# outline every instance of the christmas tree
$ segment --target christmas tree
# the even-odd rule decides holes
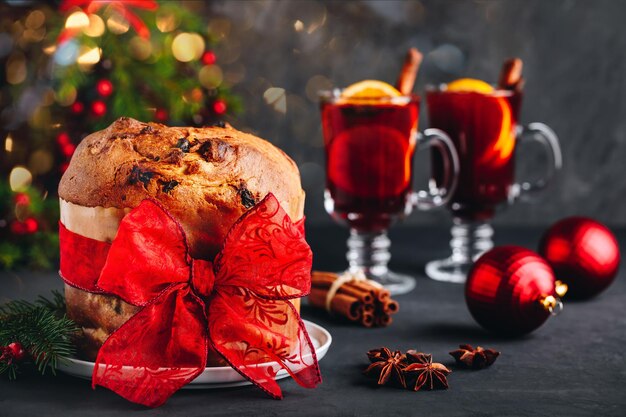
[[[0,269],[25,267],[38,268],[53,268],[57,262],[58,246],[56,235],[58,211],[55,195],[58,182],[80,140],[90,133],[103,128],[119,117],[124,116],[176,125],[209,125],[221,120],[226,114],[240,111],[241,104],[223,81],[223,75],[213,48],[220,39],[209,32],[200,14],[176,2],[147,0],[123,1],[63,0],[56,10],[43,4],[26,8],[0,6],[3,18],[0,22],[0,65],[6,69],[0,95],[2,155],[0,159]]]

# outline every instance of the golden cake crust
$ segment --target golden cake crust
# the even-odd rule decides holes
[[[285,210],[294,221],[302,218],[304,198],[297,166],[286,154],[267,141],[239,131],[229,126],[200,128],[170,127],[153,123],[144,123],[128,118],[120,118],[106,129],[89,135],[79,144],[59,185],[59,196],[64,200],[77,205],[89,207],[113,207],[118,208],[135,207],[145,198],[156,198],[180,221],[187,235],[192,257],[211,260],[218,251],[229,228],[245,211],[271,192],[275,195]]]

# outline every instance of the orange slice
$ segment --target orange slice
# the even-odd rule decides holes
[[[462,78],[452,82],[447,85],[447,91],[458,92],[475,92],[487,94],[491,93],[495,90],[491,85],[481,80],[469,78]]]
[[[397,97],[403,94],[390,84],[376,80],[365,80],[353,84],[344,89],[341,95],[344,98],[367,98],[390,97]]]

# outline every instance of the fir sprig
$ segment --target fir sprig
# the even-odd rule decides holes
[[[28,353],[29,361],[33,363],[43,375],[49,369],[54,374],[59,361],[63,357],[70,356],[75,353],[72,337],[79,331],[78,326],[64,314],[65,306],[63,295],[57,291],[53,291],[52,300],[41,296],[34,302],[30,302],[19,300],[10,302],[0,306],[0,346],[6,346],[15,342],[20,343]],[[20,363],[10,361],[0,361],[0,374],[7,373],[10,379],[15,379]]]

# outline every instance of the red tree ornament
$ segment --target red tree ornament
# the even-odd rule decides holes
[[[70,143],[66,143],[61,146],[61,151],[63,155],[67,158],[70,158],[73,154],[76,148],[76,146],[74,144]]]
[[[538,254],[525,248],[514,246],[501,246],[493,249],[482,255],[474,265],[468,276],[465,291],[466,302],[472,315],[481,326],[490,331],[508,335],[519,335],[531,332],[543,324],[551,314],[557,314],[562,307],[559,297],[565,293],[567,287],[555,281],[551,267]]]
[[[29,195],[25,193],[19,192],[21,193],[16,193],[14,197],[14,201],[16,205],[27,206],[29,206],[31,202]]]
[[[169,116],[168,112],[166,109],[160,108],[156,110],[155,115],[156,120],[160,121],[161,122],[165,122],[168,120]]]
[[[37,232],[39,228],[39,225],[36,219],[32,217],[31,217],[24,220],[25,231],[27,234],[31,234]]]
[[[66,132],[62,132],[58,134],[56,140],[58,145],[61,146],[62,146],[72,142],[71,141],[69,134]]]
[[[71,109],[74,114],[81,114],[84,110],[84,105],[82,102],[76,101],[72,104]]]
[[[589,218],[579,217],[570,217],[557,222],[546,231],[541,240],[539,251],[552,267],[557,278],[566,283],[569,287],[568,295],[578,299],[591,298],[604,290],[615,280],[620,264],[620,254],[618,242],[610,230],[602,224]]]
[[[211,65],[215,63],[216,61],[216,56],[213,51],[207,51],[203,54],[202,59],[203,64],[207,65]]]
[[[113,85],[111,81],[107,79],[102,79],[97,82],[96,87],[97,92],[103,97],[107,97],[112,94],[113,90]]]
[[[91,106],[92,113],[96,116],[101,117],[106,114],[107,108],[105,103],[101,101],[97,100],[99,101],[94,101]]]
[[[214,101],[213,106],[213,110],[215,113],[219,115],[224,114],[227,110],[227,105],[225,101],[220,99]]]

